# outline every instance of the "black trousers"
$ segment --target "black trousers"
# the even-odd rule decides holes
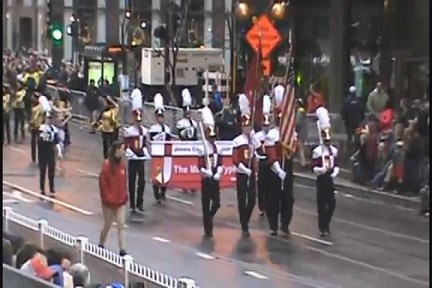
[[[5,139],[6,139],[8,144],[12,143],[11,142],[11,138],[10,123],[10,112],[6,113],[3,110],[3,144],[5,143]]]
[[[36,159],[37,155],[37,139],[39,131],[35,129],[32,129],[31,132],[31,154],[32,162],[35,163],[37,158]]]
[[[267,164],[267,160],[260,160],[259,162],[258,179],[257,181],[258,206],[260,212],[264,212],[266,211],[265,196],[266,192],[269,188],[269,173],[271,173],[269,165]]]
[[[104,159],[107,159],[108,157],[108,152],[111,146],[117,139],[115,136],[116,136],[114,132],[102,132],[103,149],[103,153]]]
[[[220,207],[220,190],[219,181],[215,181],[214,179],[210,178],[203,177],[201,181],[201,199],[203,216],[203,220],[204,230],[205,234],[211,234],[213,231],[213,219],[215,215]]]
[[[128,183],[129,187],[130,207],[132,209],[138,208],[141,209],[143,208],[143,196],[145,188],[145,162],[142,160],[128,160]]]
[[[17,141],[18,137],[18,130],[20,127],[21,134],[21,138],[24,139],[25,137],[25,118],[24,109],[22,108],[15,108],[13,109],[14,113],[14,140]]]
[[[256,201],[256,183],[255,174],[253,171],[250,177],[246,176],[248,175],[238,173],[236,174],[237,198],[239,217],[240,223],[243,231],[248,233],[248,224],[254,208]]]
[[[334,184],[333,179],[328,172],[325,174],[317,177],[316,183],[317,195],[318,224],[319,232],[328,232],[330,224],[335,208],[336,204]]]
[[[48,174],[49,188],[51,193],[55,193],[54,186],[54,181],[56,161],[56,155],[54,152],[54,147],[50,147],[47,145],[55,145],[53,144],[43,144],[38,146],[39,156],[38,158],[40,174],[40,179],[39,183],[41,192],[45,194],[45,183],[46,173],[48,169]]]
[[[284,167],[280,167],[287,173],[282,186],[282,181],[277,174],[272,171],[269,172],[268,183],[270,183],[266,196],[266,204],[267,208],[266,212],[270,230],[276,232],[278,229],[279,217],[280,219],[282,232],[288,232],[290,223],[292,219],[293,213],[294,196],[293,193],[293,163],[292,159],[285,159],[284,163],[279,163]]]
[[[166,198],[166,187],[160,185],[154,184],[153,183],[153,188],[154,196],[155,200],[165,200]]]

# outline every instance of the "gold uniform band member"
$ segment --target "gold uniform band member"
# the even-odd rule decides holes
[[[125,155],[128,160],[128,177],[129,197],[131,213],[144,212],[143,203],[143,198],[145,187],[145,160],[150,158],[146,145],[148,130],[141,124],[142,120],[142,95],[139,89],[134,89],[132,93],[132,117],[134,120],[134,125],[131,126],[124,129],[124,134],[123,138],[125,146]]]
[[[41,95],[40,93],[36,92],[35,92],[32,97],[31,115],[29,125],[31,136],[31,155],[32,163],[36,163],[37,159],[37,144],[39,132],[39,129],[42,124],[44,120],[44,112],[41,104],[39,100]]]
[[[334,181],[332,180],[339,174],[338,159],[338,152],[337,148],[331,145],[330,128],[327,110],[323,106],[322,109],[318,108],[316,112],[318,118],[317,125],[321,144],[312,150],[312,155],[311,164],[313,172],[317,175],[316,181],[317,199],[318,223],[319,232],[321,237],[325,237],[330,236],[330,224],[336,205]]]
[[[104,101],[104,108],[99,117],[98,121],[92,124],[96,130],[101,131],[103,144],[103,153],[104,159],[108,159],[108,154],[109,148],[117,139],[118,133],[116,133],[119,126],[118,121],[119,106],[110,96],[106,96],[103,101]]]
[[[269,95],[263,95],[263,115],[262,130],[254,134],[254,138],[260,145],[256,152],[256,156],[258,159],[258,175],[257,184],[258,204],[259,212],[260,216],[264,216],[265,210],[265,195],[268,188],[268,183],[269,167],[267,162],[267,158],[266,151],[264,144],[266,136],[269,130],[270,121],[270,117],[271,101]]]
[[[253,140],[253,135],[251,113],[250,104],[245,94],[241,94],[239,97],[239,104],[241,112],[241,116],[242,134],[236,137],[233,141],[233,153],[232,157],[233,163],[236,167],[236,177],[237,195],[239,218],[242,230],[243,236],[248,237],[250,236],[249,229],[249,221],[255,206],[256,198],[256,180],[254,164],[255,156],[254,157],[255,150],[259,148],[260,144]]]
[[[222,175],[223,171],[221,156],[218,152],[216,145],[215,146],[216,134],[214,128],[214,119],[211,111],[208,107],[202,108],[202,115],[204,127],[205,140],[203,144],[207,146],[204,150],[204,155],[200,157],[199,166],[202,175],[201,182],[201,197],[203,217],[204,233],[205,237],[213,237],[213,219],[220,206],[220,188],[219,181]]]
[[[18,79],[18,88],[15,94],[12,99],[12,106],[14,114],[14,141],[18,143],[18,130],[20,130],[21,134],[21,142],[23,142],[25,138],[25,101],[24,103],[26,92],[25,87],[22,79]]]
[[[157,93],[154,98],[155,115],[156,119],[156,123],[152,125],[149,129],[149,135],[150,141],[169,141],[173,139],[173,135],[171,133],[171,129],[164,122],[164,113],[163,96],[159,93]],[[163,176],[164,167],[158,167],[160,177],[156,177],[159,179],[154,179],[153,186],[154,196],[157,203],[160,204],[161,202],[166,200],[166,186],[164,181]]]
[[[10,118],[11,106],[11,101],[10,86],[9,84],[3,83],[3,133],[3,144],[5,144],[5,137],[7,141],[7,145],[11,143]]]

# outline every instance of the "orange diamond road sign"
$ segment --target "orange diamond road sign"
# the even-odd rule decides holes
[[[279,43],[283,39],[279,33],[270,20],[267,15],[262,15],[257,21],[254,25],[248,32],[246,36],[246,39],[253,49],[257,52],[259,51],[260,40],[261,42],[261,49],[263,58],[267,58],[271,52]],[[260,33],[261,35],[261,41],[260,38]]]
[[[266,76],[270,76],[271,68],[271,64],[269,59],[264,59],[266,60],[262,60],[263,74]]]

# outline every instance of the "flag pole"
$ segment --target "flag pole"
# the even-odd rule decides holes
[[[292,47],[292,30],[290,27],[289,32],[288,40],[290,45],[289,54],[288,63],[284,79],[285,88],[288,80],[289,74],[289,70],[291,65],[293,48]],[[282,170],[286,169],[285,168],[285,164],[287,156],[288,157],[287,149],[285,146],[284,148],[282,160]],[[285,179],[284,178],[281,182],[281,190],[285,189],[284,188],[284,183]],[[280,120],[279,126],[281,126],[281,122]]]

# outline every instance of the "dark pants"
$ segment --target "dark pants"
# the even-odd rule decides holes
[[[267,189],[266,200],[267,212],[267,216],[270,230],[275,232],[278,230],[279,216],[281,223],[281,232],[288,232],[290,223],[292,219],[293,213],[294,196],[293,193],[293,163],[292,159],[286,159],[283,163],[279,163],[283,166],[282,169],[287,173],[282,186],[282,181],[277,174],[272,171],[269,172],[268,181],[270,189]]]
[[[248,233],[248,224],[254,208],[256,201],[256,190],[255,175],[253,171],[250,177],[246,176],[248,175],[237,173],[236,175],[237,197],[239,217],[240,223],[243,231]]]
[[[204,231],[206,235],[211,235],[213,231],[213,218],[218,210],[220,206],[220,190],[219,181],[216,181],[210,178],[203,178],[201,182],[201,199],[202,205],[203,219]]]
[[[63,128],[65,133],[65,137],[64,144],[65,148],[71,144],[70,132],[69,131],[68,127],[68,123],[66,123]]]
[[[145,188],[145,162],[142,160],[128,160],[128,183],[129,187],[130,207],[132,209],[138,208],[139,209],[143,209],[143,196]],[[135,194],[137,194],[137,199],[135,199]],[[138,182],[136,186],[137,177],[138,178]]]
[[[31,154],[32,162],[35,163],[37,158],[37,139],[39,131],[35,129],[32,129],[31,132]]]
[[[269,165],[267,164],[267,160],[260,160],[259,163],[258,178],[257,182],[258,205],[259,211],[262,212],[266,211],[265,196],[267,189],[268,191],[269,185],[269,176],[271,172],[270,169]]]
[[[12,143],[11,142],[11,138],[10,123],[10,113],[5,113],[3,110],[3,144],[5,143],[5,139],[6,139],[8,144]]]
[[[14,113],[14,140],[17,141],[18,137],[18,128],[20,128],[21,134],[21,138],[24,139],[25,137],[25,120],[24,109],[22,108],[15,108],[13,109]]]
[[[160,185],[154,184],[153,183],[153,188],[155,200],[159,201],[160,200],[165,200],[166,198],[166,187]]]
[[[317,177],[316,181],[317,197],[318,222],[318,227],[320,232],[330,232],[329,226],[336,206],[336,201],[334,191],[335,191],[334,186],[333,178],[328,173]]]
[[[108,157],[108,152],[112,144],[117,140],[115,137],[115,133],[113,132],[102,132],[103,148],[103,153],[104,159],[107,159]]]
[[[40,144],[38,148],[39,154],[38,160],[39,164],[40,176],[40,189],[42,193],[45,193],[45,179],[47,170],[48,170],[48,174],[49,188],[51,193],[55,193],[54,186],[54,181],[56,161],[56,156],[54,152],[54,147],[46,147],[48,146],[41,147]]]

